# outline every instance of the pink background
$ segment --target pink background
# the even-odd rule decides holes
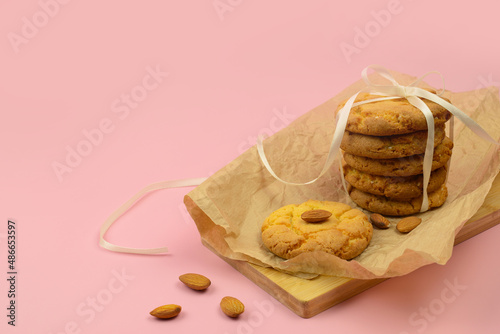
[[[430,265],[404,277],[391,279],[308,320],[301,319],[200,244],[200,237],[181,200],[191,188],[155,192],[143,201],[109,231],[108,240],[124,246],[147,247],[169,246],[170,252],[167,256],[144,256],[113,253],[98,247],[98,231],[106,217],[144,186],[157,181],[209,176],[255,143],[257,134],[274,132],[360,78],[361,69],[372,63],[417,76],[434,69],[443,73],[449,90],[462,91],[500,84],[498,33],[500,29],[499,6],[493,1],[398,1],[257,1],[233,0],[173,1],[22,0],[0,3],[0,151],[2,155],[0,181],[0,257],[1,277],[7,276],[7,218],[15,219],[18,229],[17,327],[7,326],[7,278],[0,279],[1,333],[195,333],[269,333],[276,330],[289,333],[317,332],[380,333],[491,333],[500,326],[500,293],[498,289],[500,230],[497,226],[456,247],[447,265]],[[211,278],[214,285],[203,294],[186,289],[176,277],[187,272],[199,272]],[[236,322],[220,313],[218,304],[223,295],[237,296],[248,309]],[[180,303],[184,311],[173,321],[157,321],[147,313],[158,305]],[[79,157],[67,158],[72,150],[83,152]],[[56,174],[53,165],[67,166]],[[449,284],[460,287],[450,295]],[[439,85],[438,79],[430,78],[429,83]],[[88,135],[95,142],[88,147]]]

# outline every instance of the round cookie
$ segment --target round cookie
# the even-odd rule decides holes
[[[372,212],[390,216],[404,216],[414,214],[420,212],[422,201],[422,196],[406,201],[395,201],[388,198],[367,193],[355,188],[352,188],[349,193],[351,198],[356,204],[365,209]],[[444,184],[437,190],[428,194],[429,202],[429,208],[435,208],[443,205],[448,195],[446,186]]]
[[[368,245],[372,237],[373,228],[368,218],[361,210],[351,208],[348,204],[328,201],[309,200],[299,205],[292,204],[283,207],[275,211],[268,216],[261,227],[263,244],[274,254],[285,259],[289,259],[304,253],[319,251],[327,252],[345,260],[349,260],[361,254]],[[328,220],[318,223],[309,223],[301,219],[302,212],[319,209],[326,210],[333,214]]]
[[[377,159],[386,159],[403,157],[425,153],[428,131],[418,131],[407,134],[390,136],[370,136],[346,131],[343,137],[340,147],[346,152],[354,155]],[[445,124],[435,125],[434,147],[441,143],[445,136]]]
[[[422,174],[423,172],[423,166],[424,154],[420,154],[402,158],[386,159],[375,159],[352,155],[344,152],[343,156],[346,163],[351,167],[369,174],[387,176],[408,176]],[[431,170],[435,170],[444,166],[452,155],[453,142],[447,137],[434,149],[434,152]]]
[[[423,190],[423,178],[422,174],[418,175],[403,177],[397,177],[381,176],[364,173],[345,164],[344,169],[344,175],[345,179],[349,184],[358,189],[365,192],[376,195],[383,196],[399,201],[405,201],[417,197],[422,196]],[[447,172],[446,167],[441,167],[431,173],[427,191],[429,193],[439,189],[442,184],[446,181]]]
[[[417,108],[412,105],[404,98],[395,99],[368,103],[352,107],[347,121],[346,130],[357,133],[376,136],[383,136],[409,133],[428,129],[424,114]],[[450,112],[440,105],[425,99],[421,99],[429,108],[433,115],[435,125],[442,124],[449,120],[451,116]],[[356,97],[356,102],[369,100],[370,99],[380,98],[382,96],[365,93],[361,93]],[[338,110],[344,106],[345,102],[338,106]],[[450,100],[444,99],[448,102]]]

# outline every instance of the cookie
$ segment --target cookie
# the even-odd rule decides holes
[[[403,134],[418,131],[427,130],[427,124],[424,114],[417,108],[412,105],[404,98],[374,102],[352,107],[347,121],[346,130],[356,133],[377,136],[383,136]],[[440,105],[425,99],[421,99],[429,108],[433,115],[435,125],[443,124],[450,119],[451,113]],[[356,97],[356,102],[377,98],[382,96],[365,93],[361,93]],[[338,106],[339,110],[343,107],[344,103]]]
[[[422,196],[406,201],[396,201],[388,198],[367,193],[355,188],[351,188],[349,194],[351,198],[356,204],[365,209],[372,212],[390,216],[402,216],[414,214],[420,212],[422,201]],[[446,186],[444,184],[437,190],[428,194],[429,202],[429,209],[438,207],[444,204],[448,194]]]
[[[346,152],[354,155],[377,159],[386,159],[403,157],[425,153],[428,131],[418,131],[407,134],[390,136],[370,136],[346,131],[343,137],[340,147]],[[435,126],[434,147],[441,143],[445,136],[445,124]]]
[[[358,156],[347,153],[344,152],[343,156],[346,163],[350,166],[356,169],[369,174],[387,176],[408,176],[422,174],[423,172],[423,166],[424,154],[420,154],[402,158],[386,159],[375,159]],[[433,161],[431,170],[435,170],[444,166],[452,155],[453,142],[447,137],[434,149]]]
[[[373,175],[362,172],[346,165],[344,167],[344,175],[345,179],[349,184],[358,189],[365,192],[376,195],[383,196],[399,201],[405,201],[417,197],[422,196],[423,190],[423,178],[422,174],[418,175],[403,177],[394,177]],[[446,180],[447,172],[446,167],[441,167],[431,173],[429,183],[427,189],[428,193],[438,190]]]
[[[368,245],[372,237],[373,228],[368,218],[362,211],[355,209],[346,204],[328,201],[309,200],[299,205],[293,204],[285,206],[273,212],[266,218],[261,227],[263,244],[274,254],[285,259],[289,259],[304,253],[319,251],[327,252],[345,260],[349,260],[361,254]],[[317,223],[309,223],[301,219],[301,215],[306,211],[319,209],[328,211],[333,214],[325,221]]]

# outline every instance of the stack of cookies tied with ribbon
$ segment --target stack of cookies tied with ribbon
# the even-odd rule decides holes
[[[424,161],[429,133],[425,115],[404,97],[393,99],[385,99],[378,95],[364,93],[358,95],[348,117],[346,128],[340,147],[343,155],[343,175],[349,185],[348,190],[351,199],[359,206],[372,212],[393,216],[402,216],[418,213],[422,208],[424,185]],[[432,159],[429,179],[426,185],[428,197],[428,208],[440,207],[445,201],[448,194],[446,186],[447,173],[454,143],[446,134],[446,124],[452,116],[451,112],[439,104],[425,99],[421,99],[431,113],[434,121],[432,146]],[[435,90],[430,92],[436,94]],[[341,104],[340,109],[345,105]]]

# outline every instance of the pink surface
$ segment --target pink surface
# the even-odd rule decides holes
[[[443,73],[449,90],[463,91],[500,83],[498,35],[500,5],[481,0],[468,3],[453,1],[257,1],[229,0],[179,1],[110,1],[26,0],[0,3],[0,151],[2,155],[0,182],[0,259],[1,333],[18,333],[239,333],[302,332],[395,333],[493,333],[500,325],[500,293],[497,287],[499,274],[500,227],[495,227],[456,247],[450,261],[445,266],[431,265],[404,277],[391,279],[308,320],[298,317],[201,245],[197,230],[181,203],[187,188],[152,193],[109,231],[108,239],[125,247],[170,247],[168,256],[143,256],[112,253],[97,246],[100,223],[137,191],[153,181],[209,176],[253,144],[258,133],[272,133],[359,79],[361,69],[372,63],[417,76],[434,69]],[[8,305],[7,219],[13,219],[17,225],[16,327],[7,324]],[[214,285],[203,294],[186,289],[176,278],[186,272],[199,272],[211,278]],[[238,321],[229,319],[219,311],[219,300],[226,295],[237,296],[248,308]],[[178,319],[159,322],[147,313],[158,305],[178,302],[184,308]],[[440,84],[436,78],[429,78],[431,84]]]

